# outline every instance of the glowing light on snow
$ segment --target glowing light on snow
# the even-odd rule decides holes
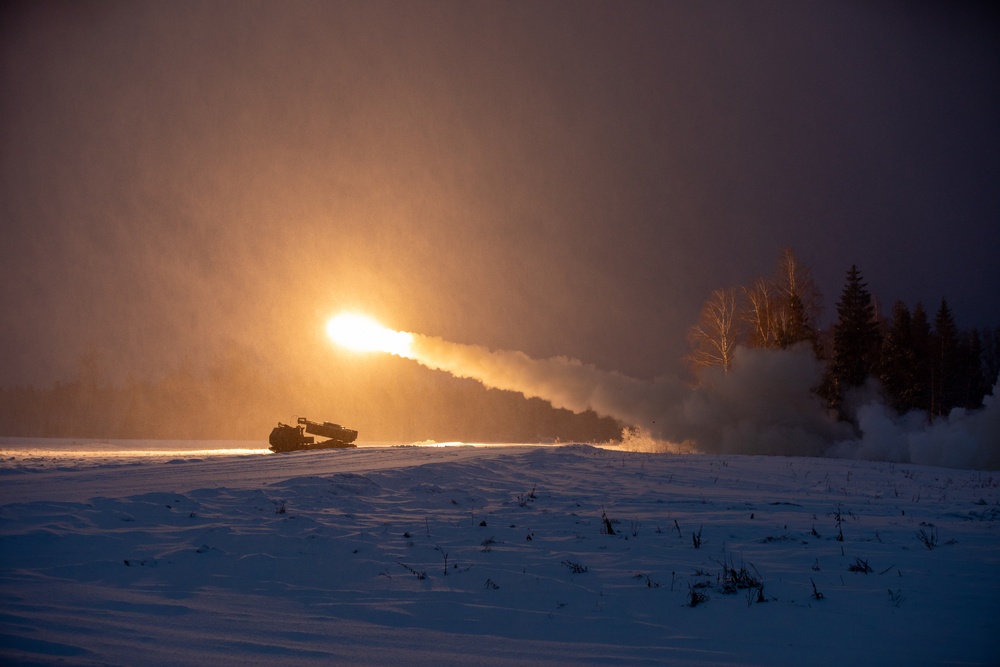
[[[345,313],[332,318],[327,324],[327,334],[334,343],[352,350],[362,352],[385,352],[404,357],[410,356],[410,349],[413,339],[413,334],[397,331],[384,327],[370,318],[359,314]]]

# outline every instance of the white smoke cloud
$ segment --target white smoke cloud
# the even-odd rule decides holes
[[[948,416],[929,422],[924,412],[913,412],[897,417],[881,402],[869,402],[857,410],[857,419],[862,433],[861,437],[838,442],[831,448],[830,453],[835,456],[873,460],[884,460],[918,464],[961,468],[1000,469],[1000,403],[997,399],[998,387],[994,387],[992,395],[985,396],[983,409],[971,411],[956,407]]]
[[[674,403],[683,396],[684,386],[679,380],[667,379],[648,382],[629,377],[614,371],[605,371],[575,359],[560,356],[543,360],[534,359],[519,351],[493,350],[480,346],[452,343],[439,338],[413,334],[413,342],[407,356],[430,368],[445,371],[457,377],[475,379],[488,387],[519,392],[528,397],[539,397],[557,407],[580,413],[591,408],[597,413],[639,426],[648,426],[650,418],[660,406]]]
[[[550,402],[555,407],[580,412],[589,409],[637,428],[624,439],[639,448],[712,453],[823,456],[881,460],[965,468],[1000,469],[1000,401],[990,395],[981,411],[954,410],[948,417],[929,424],[925,415],[914,413],[897,418],[881,403],[873,387],[854,398],[862,398],[854,415],[861,434],[851,425],[838,419],[811,390],[820,383],[823,368],[807,344],[781,350],[739,348],[728,373],[718,367],[705,369],[697,386],[689,387],[673,376],[644,381],[563,356],[540,360],[519,352],[454,343],[413,333],[413,342],[406,356],[430,368],[477,380],[488,387],[513,391]]]
[[[821,381],[822,368],[807,345],[781,351],[741,348],[735,354],[732,367],[727,373],[718,366],[705,370],[698,386],[693,388],[679,405],[662,407],[666,411],[657,424],[659,431],[669,439],[683,438],[694,442],[700,451],[718,453],[819,456],[824,454],[830,443],[850,435],[850,426],[835,419],[811,390]]]

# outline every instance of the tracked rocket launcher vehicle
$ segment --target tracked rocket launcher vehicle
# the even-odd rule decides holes
[[[351,448],[356,447],[354,442],[358,435],[356,431],[331,422],[318,423],[299,416],[296,427],[280,423],[272,430],[269,437],[270,450],[277,453],[296,451],[338,448]],[[313,436],[321,436],[329,439],[316,442]],[[308,437],[305,433],[313,434]]]

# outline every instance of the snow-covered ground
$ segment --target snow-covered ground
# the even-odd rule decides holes
[[[554,664],[845,665],[1000,664],[1000,473],[833,459],[651,454],[589,446],[393,447],[272,455],[255,443],[114,443],[84,456],[65,442],[6,440],[0,460],[0,663],[16,665],[329,665]]]

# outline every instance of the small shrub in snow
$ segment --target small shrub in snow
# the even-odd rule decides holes
[[[646,579],[646,586],[649,588],[659,588],[661,584],[651,579],[648,575],[638,572],[632,577],[635,579]]]
[[[867,560],[856,557],[854,562],[847,567],[850,572],[854,572],[867,574],[873,572],[873,570]]]
[[[639,427],[632,428],[626,427],[622,429],[621,444],[622,449],[633,451],[656,451],[659,449],[658,444],[648,431]]]
[[[695,607],[702,603],[707,602],[709,598],[707,594],[696,588],[692,587],[689,589],[688,606]]]
[[[922,527],[917,534],[917,538],[921,541],[928,550],[932,550],[937,546],[938,540],[938,536],[936,528],[930,525],[931,531],[927,531]]]
[[[810,580],[813,588],[813,592],[811,596],[812,597],[817,600],[821,600],[824,598],[824,594],[818,591],[817,587],[815,583],[811,577]]]
[[[578,563],[568,560],[564,560],[561,564],[570,569],[571,573],[576,574],[584,573],[588,572],[588,568]]]
[[[735,568],[734,562],[730,560],[721,562],[722,570],[719,580],[723,593],[732,594],[744,589],[762,589],[763,583],[755,567],[751,564],[750,566],[756,574],[752,574],[742,562],[739,569]]]
[[[607,516],[606,512],[602,510],[602,534],[612,535],[616,534],[613,528],[612,524],[612,520]]]
[[[746,593],[747,607],[751,606],[755,603],[764,603],[768,601],[767,597],[763,593],[764,588],[762,583],[759,587],[753,588],[747,588]]]
[[[448,573],[448,555],[439,545],[434,548],[442,554],[444,562],[443,573],[446,577]]]
[[[427,575],[426,571],[419,571],[399,561],[397,561],[398,564],[407,570],[417,578],[417,579],[422,580],[426,579]]]

